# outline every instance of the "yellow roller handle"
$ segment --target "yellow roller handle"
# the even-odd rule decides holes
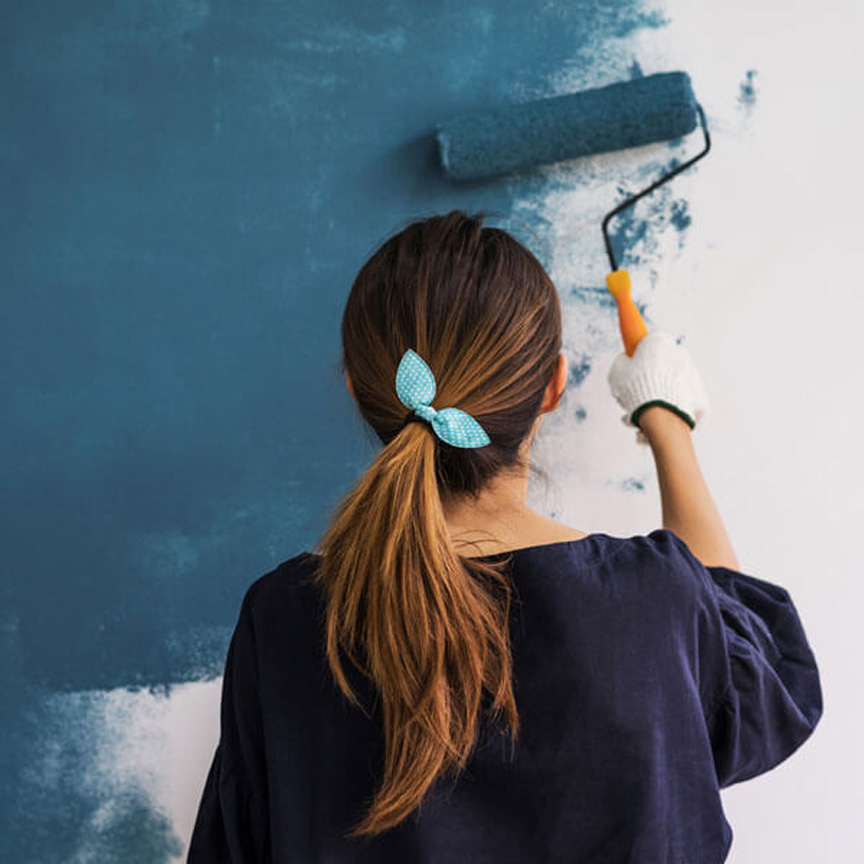
[[[632,356],[638,344],[647,334],[647,329],[643,319],[631,296],[631,284],[629,272],[624,269],[617,269],[606,276],[607,287],[615,299],[618,307],[619,323],[626,354]]]

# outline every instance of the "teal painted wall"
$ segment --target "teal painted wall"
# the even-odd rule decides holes
[[[4,190],[0,200],[0,250],[4,272],[0,351],[4,371],[2,440],[4,699],[0,767],[10,782],[0,794],[11,828],[0,831],[0,859],[22,862],[167,861],[180,849],[169,819],[151,810],[145,793],[78,783],[101,733],[74,709],[51,700],[56,693],[172,685],[219,674],[242,592],[251,579],[316,541],[336,500],[360,472],[372,453],[337,370],[340,313],[355,272],[383,237],[415,217],[458,207],[508,216],[514,201],[544,188],[537,174],[454,187],[439,170],[433,124],[449,114],[540,92],[551,75],[582,49],[663,21],[636,2],[589,0],[532,4],[478,0],[371,3],[174,0],[64,3],[33,0],[6,4],[0,34],[0,151]],[[523,237],[545,261],[548,225],[528,219]],[[110,799],[114,814],[108,828],[93,828],[93,814]],[[44,753],[54,747],[54,773],[44,774]],[[592,368],[585,357],[576,382]]]

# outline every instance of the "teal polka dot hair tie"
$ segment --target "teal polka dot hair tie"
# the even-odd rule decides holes
[[[437,436],[450,445],[462,448],[478,448],[490,444],[490,439],[482,426],[469,414],[457,408],[449,407],[438,410],[430,405],[436,394],[436,384],[432,371],[423,359],[413,349],[408,349],[401,358],[396,375],[396,392],[401,402],[420,418],[428,422]],[[406,422],[415,418],[408,416]]]

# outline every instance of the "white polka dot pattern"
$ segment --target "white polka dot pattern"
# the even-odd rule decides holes
[[[436,435],[447,443],[459,448],[476,448],[488,445],[491,441],[482,426],[469,414],[457,408],[450,407],[438,410],[430,405],[436,394],[436,383],[432,371],[423,359],[412,349],[407,349],[398,366],[396,377],[396,391],[399,399],[404,405],[429,422]]]

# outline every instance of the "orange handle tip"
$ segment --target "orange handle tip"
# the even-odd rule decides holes
[[[647,334],[647,327],[632,297],[630,275],[626,269],[618,269],[606,275],[607,288],[615,299],[618,309],[619,325],[626,354],[632,356],[638,344]]]

